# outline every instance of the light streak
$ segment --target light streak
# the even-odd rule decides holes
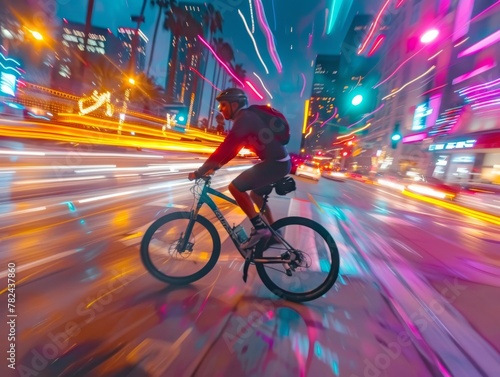
[[[218,56],[209,44],[203,39],[201,35],[198,35],[198,39],[209,49],[214,56],[219,62],[234,79],[244,88],[244,84],[232,71]]]
[[[421,75],[408,82],[398,89],[396,91],[392,92],[388,95],[382,98],[382,100],[384,100],[390,97],[392,97],[394,96],[406,87],[416,81],[423,77],[429,73],[437,67],[434,65]]]
[[[327,34],[330,34],[336,21],[339,11],[335,8],[336,2],[336,0],[332,0],[332,4],[330,8],[330,16],[328,21]]]
[[[466,38],[454,45],[454,47],[457,47],[461,45],[467,41],[470,37],[468,37]]]
[[[253,9],[252,0],[249,0],[250,16],[251,17],[252,27],[251,32],[252,34],[255,33],[255,26],[253,13]],[[239,9],[239,13],[241,13],[240,11]]]
[[[500,84],[500,78],[488,82],[468,87],[463,88],[456,91],[460,93],[461,94],[465,94],[471,91],[478,89],[478,90],[487,89]]]
[[[268,69],[261,56],[256,42],[252,34],[249,29],[246,21],[244,16],[239,9],[238,12],[243,21],[245,27],[253,43],[254,47],[259,59],[264,67],[266,74],[270,74],[269,73]]]
[[[351,132],[351,133],[344,135],[338,136],[337,139],[339,139],[351,136],[358,132],[359,132],[371,126],[371,123],[369,123],[365,125],[365,126]]]
[[[473,54],[482,50],[500,41],[500,30],[497,30],[497,31],[485,38],[458,54],[458,58],[465,56]]]
[[[476,21],[475,20],[480,18],[493,9],[495,6],[500,5],[500,1],[497,1],[497,2],[493,4],[487,8],[470,20],[470,22]]]
[[[400,8],[405,0],[398,0],[398,1],[395,7],[396,9]]]
[[[358,55],[362,53],[366,47],[369,41],[373,35],[378,25],[378,23],[383,13],[391,1],[392,0],[386,0],[386,1],[379,12],[374,22],[371,24],[370,29],[361,46],[358,50]]]
[[[385,35],[383,34],[381,34],[377,36],[373,45],[367,55],[368,56],[372,56],[375,52],[380,46],[383,41],[385,40]]]
[[[261,0],[255,0],[256,8],[259,21],[261,28],[265,33],[269,52],[273,61],[279,73],[283,72],[282,71],[282,65],[280,60],[277,54],[276,46],[275,45],[274,38],[270,29],[269,28]]]
[[[303,137],[306,138],[312,133],[312,128],[310,125],[309,128],[307,129],[309,129],[308,133]]]
[[[409,57],[398,66],[388,77],[374,86],[373,85],[373,89],[374,89],[388,81],[391,77],[395,75],[402,67],[405,64],[416,55],[423,50],[424,47],[422,47],[422,48]]]
[[[245,82],[252,90],[261,100],[265,98],[256,90],[256,89],[250,81],[246,80]]]
[[[320,113],[316,113],[316,116],[315,119],[307,126],[310,127],[318,120],[319,114]]]
[[[421,96],[422,96],[431,92],[437,90],[446,86],[448,84],[444,84],[442,85],[441,85],[437,87],[431,89],[421,94]]]
[[[383,108],[385,104],[381,104],[381,105],[370,113],[364,115],[359,121],[348,126],[346,127],[349,128],[360,123],[361,122],[365,119],[377,112]]]
[[[276,13],[274,0],[272,0],[273,13],[274,23],[274,30],[276,31],[277,24],[276,19]]]
[[[272,100],[273,98],[273,97],[264,84],[263,80],[254,72],[253,73],[259,80],[262,86],[267,93]]]
[[[141,191],[139,190],[135,190],[131,191],[119,192],[117,193],[99,196],[94,197],[80,200],[77,202],[81,204],[95,201],[112,198],[122,196],[133,194]]]
[[[306,130],[307,121],[308,117],[310,100],[308,99],[309,100],[305,100],[304,105],[304,117],[303,121],[302,134],[304,134]]]
[[[442,52],[443,52],[443,49],[442,49],[427,59],[429,61],[436,57]]]
[[[219,91],[221,91],[222,90],[217,87],[209,80],[205,77],[198,71],[194,68],[192,67],[190,67],[188,68],[197,74],[204,80],[208,83],[215,89]]]
[[[453,85],[457,84],[477,75],[487,71],[492,68],[493,68],[497,65],[496,62],[489,62],[474,70],[462,75],[455,78],[452,82]]]
[[[320,126],[321,129],[327,122],[328,122],[336,116],[338,111],[337,107],[335,107],[334,112],[334,114],[329,118],[323,122]]]
[[[303,79],[303,84],[302,89],[300,94],[300,98],[304,97],[303,96],[304,91],[306,86],[306,78],[304,73],[301,73],[301,75]]]

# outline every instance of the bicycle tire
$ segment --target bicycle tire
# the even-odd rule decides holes
[[[331,258],[330,269],[324,282],[315,288],[307,292],[301,293],[297,293],[286,290],[278,286],[274,282],[269,276],[267,268],[265,263],[259,263],[255,262],[256,268],[259,276],[264,285],[275,295],[286,300],[294,302],[304,302],[316,299],[328,292],[335,283],[338,276],[340,264],[340,258],[337,246],[331,235],[322,225],[311,219],[300,217],[288,217],[278,220],[270,226],[276,231],[281,228],[292,225],[297,225],[309,228],[316,233],[325,241]],[[255,252],[255,258],[265,258],[263,247],[258,247]]]
[[[209,273],[216,264],[220,254],[221,246],[220,238],[216,228],[208,219],[199,214],[194,222],[201,224],[209,234],[213,242],[213,248],[211,256],[205,266],[198,271],[190,275],[176,277],[167,275],[157,269],[150,256],[149,247],[151,241],[156,231],[161,227],[170,222],[183,219],[188,219],[192,216],[190,212],[174,212],[161,217],[151,224],[146,231],[141,242],[140,252],[142,261],[149,273],[160,281],[176,285],[185,285],[197,281]]]

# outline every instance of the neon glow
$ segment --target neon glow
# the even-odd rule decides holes
[[[313,34],[314,33],[310,33],[308,39],[307,49],[308,48],[310,48],[312,44]]]
[[[381,34],[376,37],[376,38],[373,45],[369,51],[367,55],[368,56],[372,56],[378,49],[382,43],[385,39],[385,35],[383,34]]]
[[[500,41],[500,29],[492,34],[480,41],[463,51],[458,54],[458,58],[465,56],[473,54],[482,50]]]
[[[263,80],[254,72],[253,73],[259,80],[262,86],[271,99],[273,99],[273,97],[264,84]]]
[[[328,34],[330,34],[336,21],[339,14],[341,3],[337,8],[335,7],[336,3],[336,0],[332,0],[332,2],[329,13],[330,15],[328,22],[327,33]]]
[[[427,117],[426,122],[426,127],[430,127],[434,126],[436,122],[439,115],[439,111],[442,98],[442,94],[437,94],[433,96],[432,96],[429,101],[429,108],[432,109],[432,113]]]
[[[218,91],[220,91],[222,90],[217,87],[209,80],[205,77],[198,71],[192,67],[189,67],[190,70],[194,72],[198,75],[205,81],[215,89]]]
[[[374,33],[378,26],[379,21],[383,13],[384,12],[391,1],[392,0],[386,0],[386,1],[377,15],[375,21],[371,24],[370,29],[361,46],[358,50],[358,55],[362,53],[365,49],[367,45]]]
[[[402,142],[404,143],[408,143],[415,142],[423,140],[427,137],[427,133],[425,131],[424,133],[414,134],[415,135],[410,135],[403,137]]]
[[[249,29],[246,21],[241,11],[239,9],[238,12],[243,21],[245,27],[252,41],[256,52],[258,57],[262,64],[266,72],[266,74],[269,74],[269,71],[261,56],[256,42],[252,34]]]
[[[496,62],[492,61],[494,62],[489,62],[478,68],[463,75],[456,77],[452,82],[453,85],[457,84],[482,73],[487,71],[496,66]]]
[[[435,40],[439,34],[439,31],[436,29],[432,29],[427,31],[421,36],[420,41],[423,43],[429,43]]]
[[[252,0],[249,0],[250,15],[252,24],[251,34],[255,33],[255,26],[253,13],[253,9]],[[239,13],[241,13],[240,10]]]
[[[113,115],[114,111],[114,106],[110,103],[111,99],[110,92],[107,92],[100,94],[95,90],[91,97],[82,98],[78,101],[79,109],[79,115],[85,115],[92,112],[96,110],[102,106],[106,106],[105,114],[109,117]],[[87,101],[93,101],[94,103],[89,106],[85,107],[83,103]]]
[[[335,107],[334,112],[334,114],[329,118],[323,122],[320,126],[321,129],[327,122],[328,122],[336,116],[338,111],[337,107]]]
[[[304,74],[305,73],[301,73],[301,77],[303,78],[303,84],[302,89],[300,95],[301,99],[303,96],[303,95],[306,85],[306,78]]]
[[[271,30],[269,28],[268,23],[266,18],[261,0],[255,0],[255,3],[258,17],[261,28],[265,33],[268,47],[268,50],[270,54],[274,64],[280,74],[282,71],[282,65],[280,60],[278,56],[274,40]]]
[[[388,81],[391,77],[395,75],[407,62],[424,49],[424,47],[422,47],[422,48],[409,57],[398,66],[388,77],[379,83],[372,87],[374,88],[374,89]]]
[[[256,90],[256,89],[250,81],[246,80],[245,82],[252,90],[261,100],[265,98]]]
[[[307,127],[311,127],[318,119],[319,115],[319,113],[316,113],[316,117],[315,118]]]
[[[452,37],[452,41],[454,42],[465,36],[469,32],[470,21],[474,5],[474,0],[459,0],[456,13],[454,29]]]
[[[441,0],[439,6],[439,12],[441,15],[445,15],[448,11],[449,8],[451,4],[451,0]]]
[[[209,44],[199,35],[198,34],[198,39],[209,49],[214,56],[219,62],[234,79],[243,87],[244,87],[244,85],[241,81],[232,71],[218,56]]]
[[[382,100],[384,100],[390,97],[392,97],[394,96],[406,87],[416,81],[428,74],[437,67],[435,66],[434,65],[421,75],[408,82],[402,86],[398,89],[394,91],[393,91],[388,95],[382,98]]]
[[[309,130],[305,136],[303,137],[306,138],[312,133],[312,128],[310,125],[308,129]]]
[[[302,134],[304,134],[306,130],[307,121],[308,117],[309,109],[310,100],[306,100],[304,103],[304,116],[303,123]]]

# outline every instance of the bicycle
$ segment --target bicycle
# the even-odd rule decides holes
[[[277,296],[293,302],[303,302],[313,300],[325,294],[334,284],[338,276],[340,259],[337,247],[331,235],[322,225],[310,219],[296,216],[279,219],[271,225],[265,224],[271,230],[272,236],[270,240],[262,240],[251,249],[243,250],[239,245],[245,241],[238,238],[238,227],[231,227],[210,195],[215,196],[236,205],[236,201],[223,193],[210,187],[211,177],[205,176],[196,180],[192,190],[194,197],[199,196],[198,201],[191,211],[175,212],[160,217],[148,227],[141,242],[140,252],[142,261],[149,273],[162,282],[179,285],[187,284],[197,281],[209,273],[217,263],[220,254],[221,244],[220,237],[216,228],[207,218],[198,213],[205,203],[211,209],[229,235],[235,246],[244,259],[243,280],[247,280],[249,265],[254,264],[261,280],[266,287]],[[260,212],[265,208],[271,190],[265,197]],[[276,189],[276,183],[271,187]]]

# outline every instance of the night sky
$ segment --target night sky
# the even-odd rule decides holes
[[[265,14],[274,37],[277,50],[283,69],[282,73],[278,73],[267,47],[265,34],[259,26],[255,4],[255,0],[252,0],[255,28],[254,34],[261,55],[269,71],[268,75],[256,54],[253,44],[237,11],[242,11],[250,28],[251,24],[249,0],[241,0],[236,6],[218,7],[224,18],[222,38],[229,42],[235,52],[235,63],[242,64],[247,73],[247,78],[251,79],[266,97],[261,103],[270,103],[283,111],[291,121],[298,124],[302,124],[303,102],[310,94],[314,60],[317,54],[337,54],[350,22],[355,13],[377,13],[380,1],[342,0],[263,0]],[[92,23],[96,26],[110,28],[114,33],[119,26],[135,27],[134,23],[130,21],[130,16],[139,14],[143,0],[95,0],[95,5]],[[158,36],[156,49],[151,74],[156,77],[159,84],[164,85],[168,55],[169,33],[161,31]],[[57,17],[81,23],[85,23],[87,0],[57,0]],[[157,11],[151,7],[148,0],[145,15],[146,21],[141,28],[151,41],[153,34]],[[339,14],[332,30],[327,34],[328,16],[325,11],[334,4],[344,11]],[[274,99],[270,99],[263,90],[253,72],[260,76]],[[217,8],[217,4],[235,4],[238,0],[218,0],[212,2]],[[304,94],[300,96],[304,86],[303,76],[307,79]],[[259,102],[254,97],[252,102]],[[204,3],[194,0],[193,3]],[[312,39],[308,48],[311,33]],[[210,65],[207,72],[211,72]],[[349,13],[344,8],[350,9]]]

